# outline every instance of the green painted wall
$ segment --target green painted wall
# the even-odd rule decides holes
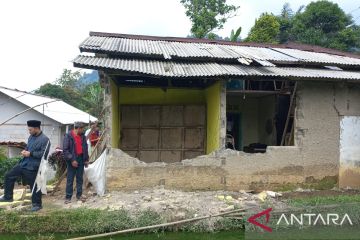
[[[119,136],[120,131],[119,110],[120,110],[119,105],[119,89],[118,87],[112,79],[110,84],[111,88],[110,90],[111,92],[111,101],[112,121],[112,126],[111,139],[112,147],[117,148],[119,147]]]
[[[183,89],[168,89],[165,91],[160,88],[137,88],[121,87],[119,99],[120,99],[120,104],[156,104],[160,105],[179,104],[204,104],[206,101],[205,95],[203,90]]]
[[[205,90],[206,94],[207,110],[207,148],[206,153],[208,154],[218,149],[219,148],[220,136],[220,100],[221,86],[220,82],[218,82],[213,85],[209,87]]]

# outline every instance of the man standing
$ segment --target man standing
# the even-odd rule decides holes
[[[41,122],[36,120],[27,121],[28,129],[30,135],[28,139],[28,143],[26,148],[21,152],[22,158],[20,162],[12,169],[5,174],[4,189],[4,196],[0,198],[0,201],[5,202],[13,202],[13,191],[15,182],[18,177],[22,177],[25,183],[29,184],[31,189],[33,189],[33,185],[36,184],[35,182],[40,163],[44,153],[46,158],[49,152],[50,146],[49,138],[42,132],[40,128]],[[42,207],[42,191],[37,191],[37,187],[36,185],[34,191],[32,195],[32,207],[31,211],[39,211]]]
[[[67,163],[67,176],[66,191],[65,204],[70,204],[73,193],[73,183],[76,175],[76,189],[77,191],[76,196],[77,200],[81,200],[84,201],[84,198],[82,196],[82,190],[84,167],[88,167],[89,159],[86,138],[83,133],[84,131],[84,123],[76,122],[74,125],[74,129],[67,133],[64,138],[63,145],[63,151],[64,157]]]

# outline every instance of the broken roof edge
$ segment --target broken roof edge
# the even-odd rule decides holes
[[[253,42],[235,42],[223,40],[200,39],[196,38],[172,37],[155,36],[130,34],[112,33],[90,31],[89,36],[109,37],[122,38],[143,40],[162,41],[176,42],[193,43],[199,43],[216,44],[225,45],[242,46],[255,47],[274,48],[295,49],[312,52],[319,53],[324,53],[355,58],[360,59],[360,54],[346,52],[334,49],[327,48],[319,46],[300,43],[291,42],[284,44],[257,43]],[[79,45],[81,46],[84,41]]]
[[[145,77],[153,77],[157,78],[162,77],[177,79],[200,78],[224,78],[224,80],[236,77],[259,78],[277,78],[301,81],[301,80],[310,81],[308,80],[319,81],[329,81],[350,82],[358,84],[360,83],[360,72],[347,71],[343,70],[318,69],[310,68],[288,67],[255,67],[226,64],[212,63],[217,65],[215,66],[206,66],[206,63],[201,63],[201,74],[194,74],[181,70],[181,72],[173,72],[169,70],[174,68],[178,69],[182,67],[179,63],[175,62],[155,61],[150,61],[134,59],[133,60],[121,59],[115,59],[95,57],[83,56],[80,55],[72,61],[74,66],[74,67],[101,70],[114,73],[114,72],[129,74],[129,76],[133,74],[139,74]],[[227,67],[234,67],[240,69],[233,69],[229,71]],[[323,76],[318,72],[323,70]],[[143,69],[141,64],[145,64],[146,65]],[[168,72],[164,69],[169,67]],[[122,63],[119,61],[125,61]],[[132,62],[136,64],[128,63]],[[155,69],[157,71],[151,71]],[[356,75],[354,77],[350,75]]]

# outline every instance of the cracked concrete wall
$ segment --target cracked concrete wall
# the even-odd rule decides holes
[[[250,189],[260,190],[265,189],[281,189],[288,186],[296,187],[301,185],[326,187],[330,188],[338,181],[339,165],[340,117],[346,115],[355,115],[360,116],[360,89],[357,85],[322,82],[299,82],[296,101],[295,124],[295,146],[269,146],[266,153],[249,154],[230,150],[222,150],[192,159],[184,160],[178,163],[155,163],[147,164],[129,156],[118,149],[112,149],[109,156],[107,176],[109,189],[135,189],[163,185],[168,188],[173,188],[187,190],[208,190],[225,189],[229,190]]]

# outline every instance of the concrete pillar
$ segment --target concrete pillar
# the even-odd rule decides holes
[[[112,93],[111,86],[111,79],[105,72],[101,71],[99,71],[100,83],[102,87],[103,89],[104,87],[104,121],[103,126],[104,124],[104,129],[106,132],[104,139],[105,143],[107,147],[112,147],[112,141],[111,137],[112,129],[112,121],[113,117],[112,112],[112,100],[111,91]]]
[[[226,81],[220,81],[220,129],[219,139],[220,149],[225,149],[226,135],[226,93]]]

